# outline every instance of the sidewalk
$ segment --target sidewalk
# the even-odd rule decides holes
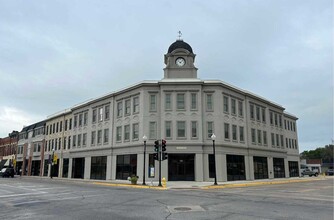
[[[118,187],[141,188],[147,188],[160,190],[173,189],[219,189],[224,188],[243,187],[247,187],[263,185],[296,183],[301,182],[319,181],[327,179],[334,179],[333,177],[324,176],[312,177],[301,177],[285,178],[269,179],[253,180],[249,181],[245,180],[241,181],[236,181],[218,182],[218,185],[214,185],[213,182],[206,182],[184,181],[167,181],[166,187],[158,187],[158,181],[146,181],[146,185],[142,185],[142,182],[140,182],[136,185],[132,185],[129,181],[125,180],[101,180],[81,179],[61,178],[55,177],[51,180],[49,177],[29,176],[23,176],[21,178],[47,179],[54,181],[63,181],[80,182],[84,182],[97,185],[110,186]]]

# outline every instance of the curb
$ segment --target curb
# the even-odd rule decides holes
[[[113,183],[96,182],[94,182],[91,184],[106,186],[112,186],[121,187],[136,188],[140,188],[144,189],[144,188],[148,189],[163,190],[167,190],[167,188],[165,187],[154,186],[142,185],[127,184]]]

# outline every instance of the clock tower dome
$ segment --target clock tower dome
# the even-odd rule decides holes
[[[194,54],[192,49],[190,45],[182,40],[183,39],[179,39],[172,43],[168,49],[168,53],[164,55],[164,64],[165,62],[166,66],[164,69],[164,79],[183,78],[197,78],[197,69],[194,65],[195,57],[196,55]]]

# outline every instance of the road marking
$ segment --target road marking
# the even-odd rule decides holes
[[[25,193],[19,194],[5,195],[1,195],[0,198],[14,197],[19,196],[34,195],[44,194],[48,192],[39,192],[37,193]]]

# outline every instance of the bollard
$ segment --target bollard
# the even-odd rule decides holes
[[[164,176],[162,179],[162,184],[163,188],[166,188],[166,180]]]

